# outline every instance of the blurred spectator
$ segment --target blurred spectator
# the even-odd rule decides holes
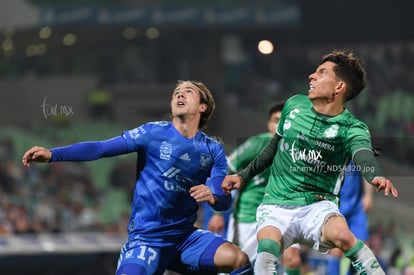
[[[112,96],[110,91],[103,86],[103,84],[99,84],[95,89],[91,91],[88,97],[89,110],[91,118],[94,120],[114,120],[114,112],[112,104]]]

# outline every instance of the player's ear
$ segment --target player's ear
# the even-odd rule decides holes
[[[343,93],[345,92],[346,88],[346,83],[343,81],[338,81],[336,86],[335,87],[335,93],[338,94],[342,92]]]
[[[201,103],[199,109],[200,113],[204,113],[207,109],[207,104],[203,103]]]

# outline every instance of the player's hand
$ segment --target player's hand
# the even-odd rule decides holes
[[[236,174],[237,175],[227,175],[224,179],[221,186],[223,190],[226,194],[230,194],[232,190],[237,189],[238,189],[242,186],[243,182],[243,180],[240,176]]]
[[[198,202],[207,202],[211,205],[214,205],[215,203],[215,199],[210,189],[207,185],[203,184],[199,184],[201,185],[198,185],[191,187],[189,191],[191,196]]]
[[[52,152],[47,149],[43,147],[35,146],[25,152],[22,158],[22,162],[24,166],[29,167],[31,162],[49,162],[52,157]]]
[[[375,186],[376,188],[376,192],[378,192],[382,190],[384,190],[385,197],[386,196],[388,196],[390,192],[394,197],[398,197],[398,192],[391,181],[383,177],[377,177],[372,180],[371,184]]]
[[[213,214],[208,224],[208,230],[215,233],[222,234],[224,233],[224,226],[225,222],[224,221],[224,217],[221,215]]]

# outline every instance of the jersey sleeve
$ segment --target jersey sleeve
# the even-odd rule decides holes
[[[66,146],[62,147],[53,148],[51,149],[52,155],[51,162],[64,161],[90,161],[105,157],[109,157],[129,153],[128,148],[126,142],[124,138],[120,136],[107,140],[101,141],[97,141],[81,142]]]
[[[301,96],[303,97],[303,95],[295,95],[287,100],[282,110],[281,117],[279,122],[278,127],[276,130],[276,134],[280,136],[283,136],[284,127],[285,127],[286,118],[289,116],[293,116],[295,115],[295,111],[294,107],[296,103]]]
[[[348,132],[348,138],[346,143],[347,149],[355,163],[358,169],[362,174],[367,181],[370,182],[377,176],[383,176],[383,173],[374,155],[372,148],[371,140],[371,136],[367,126],[361,122],[355,122],[350,128]]]
[[[275,134],[266,147],[243,169],[237,174],[243,179],[244,183],[249,181],[256,175],[262,172],[271,165],[274,157],[277,151],[277,146],[281,138],[280,136],[276,135]]]
[[[230,172],[232,173],[236,173],[240,170],[247,166],[251,160],[253,160],[258,153],[259,153],[258,149],[254,144],[254,138],[250,138],[247,140],[234,150],[229,156],[227,160],[228,160],[228,167]],[[256,137],[259,138],[261,137]]]
[[[214,160],[210,174],[211,179],[212,178],[217,177],[222,177],[224,178],[227,174],[227,161],[225,153],[223,146],[219,143],[217,142],[214,147],[213,154],[213,160]]]
[[[361,150],[367,150],[372,151],[371,138],[371,136],[368,127],[363,123],[359,121],[352,124],[349,129],[348,132],[346,143],[346,149],[348,153],[352,156],[358,151]]]
[[[150,135],[152,128],[153,124],[151,123],[147,123],[142,125],[141,125],[136,128],[129,130],[123,132],[122,134],[125,139],[126,139],[129,151],[136,151],[141,147],[145,147],[148,143],[149,138],[150,140]]]
[[[210,177],[211,185],[210,185],[212,193],[216,196],[217,200],[216,204],[212,206],[214,210],[219,211],[223,211],[228,209],[231,205],[232,200],[231,195],[225,194],[221,187],[221,184],[224,178],[227,174],[227,162],[225,153],[224,149],[221,144],[216,143],[212,152],[214,157],[213,158],[214,162],[211,170]]]

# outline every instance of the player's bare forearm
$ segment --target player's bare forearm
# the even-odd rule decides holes
[[[384,190],[385,197],[386,196],[387,196],[391,193],[395,198],[398,197],[398,192],[396,188],[395,188],[393,184],[390,180],[383,177],[375,177],[370,183],[376,187],[376,192],[378,192]]]
[[[373,207],[373,198],[374,186],[364,179],[362,179],[362,183],[364,188],[364,195],[362,201],[362,202],[364,209],[365,212],[369,212]]]
[[[25,152],[22,158],[22,162],[24,166],[29,167],[31,162],[49,162],[52,157],[52,155],[51,151],[43,147],[38,146],[34,146]]]
[[[227,175],[224,179],[221,186],[223,190],[226,194],[230,194],[232,190],[237,189],[238,189],[242,186],[243,182],[243,180],[239,175],[235,174],[236,175]]]

